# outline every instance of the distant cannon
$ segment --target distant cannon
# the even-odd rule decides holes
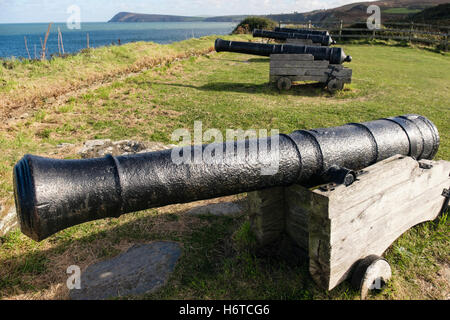
[[[310,40],[314,43],[322,44],[320,45],[324,46],[329,46],[335,43],[332,38],[328,34],[327,36],[314,34],[298,33],[279,32],[255,29],[253,33],[253,37],[258,37],[269,38],[278,40],[297,39]]]
[[[279,32],[298,33],[305,34],[312,34],[325,36],[329,36],[329,32],[325,30],[304,29],[289,28],[285,28],[277,27],[274,30],[274,31]]]
[[[361,169],[397,154],[407,155],[420,159],[432,159],[439,148],[439,134],[433,123],[423,116],[407,115],[392,118],[321,129],[296,131],[288,135],[284,134],[263,138],[181,148],[141,154],[114,157],[109,155],[103,158],[80,160],[59,160],[30,155],[26,155],[14,166],[14,190],[16,207],[22,232],[33,239],[40,241],[61,230],[85,222],[108,217],[118,217],[123,214],[171,204],[183,203],[275,187],[296,184],[308,186],[331,180],[347,184],[354,180],[354,170]],[[219,157],[200,161],[174,162],[174,153],[190,159],[198,152],[204,154],[212,151]],[[277,169],[269,174],[263,173],[267,165],[276,165]]]
[[[229,41],[220,39],[216,39],[215,44],[215,50],[218,52],[226,51],[227,52],[234,52],[246,54],[250,54],[264,56],[269,56],[273,54],[310,54],[314,56],[314,60],[325,60],[330,62],[330,64],[341,64],[344,62],[351,62],[352,58],[351,56],[345,54],[342,48],[332,47],[334,48],[327,47],[305,46],[282,44],[268,44],[247,42]]]

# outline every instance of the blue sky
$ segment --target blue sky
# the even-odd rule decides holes
[[[331,8],[357,1],[355,0],[232,0],[108,0],[52,0],[0,0],[0,23],[35,22],[65,22],[70,15],[66,11],[72,4],[81,7],[81,22],[106,21],[120,11],[126,11],[143,13],[197,16],[210,16],[240,14],[261,14],[278,13],[305,12],[317,9]]]

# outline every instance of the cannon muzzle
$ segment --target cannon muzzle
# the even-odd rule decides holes
[[[332,38],[328,35],[324,35],[305,33],[281,32],[263,30],[259,29],[255,29],[253,32],[253,37],[257,37],[268,38],[279,40],[294,39],[301,39],[310,40],[314,43],[322,44],[320,45],[324,46],[330,46],[333,42]]]
[[[226,51],[227,52],[233,52],[263,56],[269,56],[272,54],[309,54],[313,55],[315,60],[326,60],[333,64],[339,64],[352,61],[351,56],[347,56],[341,48],[335,47],[307,46],[284,44],[268,44],[247,42],[229,41],[220,39],[216,39],[215,44],[215,50],[218,52]]]
[[[285,32],[292,33],[309,34],[313,34],[317,35],[328,36],[330,35],[328,31],[324,30],[303,29],[291,28],[287,28],[277,27],[273,30],[276,32]]]
[[[362,123],[353,123],[338,127],[310,130],[299,130],[288,135],[282,134],[263,138],[187,147],[141,154],[114,157],[110,155],[103,158],[79,160],[59,160],[30,155],[26,155],[14,166],[14,188],[16,207],[22,232],[38,242],[63,229],[92,220],[110,217],[118,217],[123,214],[171,204],[182,203],[253,191],[276,186],[287,186],[295,183],[307,186],[319,185],[329,176],[336,176],[337,168],[345,168],[344,173],[359,170],[396,154],[418,158],[432,159],[439,148],[439,136],[436,127],[427,118],[416,115],[407,115]],[[195,161],[195,153],[204,155],[200,161]],[[179,156],[186,160],[179,162]]]

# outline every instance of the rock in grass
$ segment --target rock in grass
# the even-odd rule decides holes
[[[90,140],[85,142],[83,147],[78,151],[82,158],[90,158],[103,157],[107,154],[110,154],[114,156],[134,154],[139,153],[150,152],[168,149],[175,147],[175,145],[166,145],[162,143],[158,142],[142,142],[131,140],[112,141],[109,139],[104,139],[100,140]]]
[[[127,251],[114,258],[91,265],[81,274],[81,289],[74,289],[70,290],[70,298],[74,300],[101,300],[126,296],[131,295],[140,295],[153,292],[162,287],[166,282],[173,270],[181,254],[181,249],[178,243],[164,241],[141,245],[136,245],[132,247]]]

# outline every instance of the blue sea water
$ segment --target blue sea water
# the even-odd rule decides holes
[[[90,47],[96,47],[114,44],[120,39],[121,44],[136,41],[152,41],[158,43],[164,44],[187,39],[194,37],[198,37],[215,34],[219,35],[228,34],[234,29],[237,23],[211,22],[155,22],[153,23],[81,23],[81,29],[68,29],[66,23],[57,23],[52,25],[47,43],[48,53],[53,54],[58,53],[58,43],[57,30],[59,26],[62,33],[64,48],[66,53],[73,53],[79,51],[87,46],[87,35],[89,33]],[[35,57],[35,46],[38,57],[41,49],[40,38],[44,41],[45,36],[48,26],[46,23],[29,23],[25,24],[0,24],[0,57],[28,57],[25,46],[24,37],[26,37],[31,58]]]

